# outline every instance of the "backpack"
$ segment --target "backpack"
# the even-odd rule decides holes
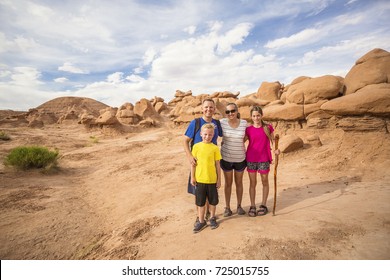
[[[200,118],[196,118],[195,121],[195,127],[193,136],[190,147],[190,149],[191,151],[194,145],[194,142],[196,133],[200,130],[200,122],[201,124]],[[222,129],[221,125],[220,120],[214,119],[217,125],[218,133],[219,136],[222,132]]]

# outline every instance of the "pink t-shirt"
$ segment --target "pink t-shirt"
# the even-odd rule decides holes
[[[249,142],[246,153],[246,160],[249,162],[272,162],[272,156],[271,152],[270,141],[264,131],[262,127],[257,128],[253,126],[248,126],[245,133],[248,138]],[[275,130],[273,128],[269,123],[270,134]]]

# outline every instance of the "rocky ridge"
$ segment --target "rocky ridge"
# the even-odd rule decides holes
[[[74,97],[63,97],[54,99],[24,113],[8,114],[0,120],[0,126],[25,126],[37,128],[52,124],[59,124],[76,123],[84,125],[88,129],[100,129],[104,132],[113,133],[120,133],[132,131],[138,127],[157,127],[168,121],[178,126],[189,122],[202,114],[201,107],[202,99],[211,98],[215,101],[217,109],[214,117],[218,119],[225,117],[224,110],[229,101],[238,105],[242,118],[250,120],[250,110],[252,106],[257,105],[262,106],[264,113],[264,119],[272,123],[280,134],[287,135],[289,130],[304,129],[311,131],[305,140],[293,138],[283,151],[291,151],[291,145],[299,148],[306,142],[321,143],[317,131],[329,129],[341,129],[345,131],[374,131],[389,133],[390,125],[390,53],[381,49],[374,49],[358,59],[345,77],[327,75],[320,77],[298,77],[286,86],[279,82],[262,82],[257,92],[239,98],[240,92],[234,93],[226,91],[194,96],[191,91],[184,92],[177,90],[172,101],[166,102],[162,97],[155,97],[150,100],[143,98],[134,104],[126,103],[118,108],[114,108],[90,98]],[[285,141],[292,137],[285,137]]]

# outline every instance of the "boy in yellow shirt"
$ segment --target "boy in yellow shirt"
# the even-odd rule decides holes
[[[212,139],[214,135],[214,125],[211,123],[206,123],[201,128],[201,133],[202,141],[194,145],[192,150],[192,154],[196,159],[197,165],[191,167],[191,184],[196,186],[195,195],[195,201],[198,208],[198,212],[199,222],[196,223],[193,232],[196,233],[208,226],[205,220],[205,210],[206,198],[210,204],[209,208],[211,217],[209,221],[211,229],[217,228],[218,226],[215,215],[216,210],[216,206],[219,202],[217,189],[221,186],[221,172],[220,165],[221,155],[218,146],[212,143]]]

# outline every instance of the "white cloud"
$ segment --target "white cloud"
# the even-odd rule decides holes
[[[88,74],[88,71],[85,71],[80,68],[79,68],[75,66],[71,63],[69,62],[65,62],[62,66],[58,67],[58,70],[62,71],[67,72],[78,74]]]
[[[88,85],[80,89],[73,93],[76,96],[83,96],[98,100],[109,105],[114,107],[118,107],[123,104],[129,102],[134,103],[139,100],[143,97],[147,97],[152,90],[149,85],[144,83],[140,80],[140,82],[136,83],[125,80],[118,81],[114,83],[109,81],[96,82]],[[133,76],[128,79],[136,78]]]
[[[22,36],[17,36],[17,37],[14,41],[16,45],[21,51],[26,52],[30,50],[31,49],[38,48],[39,46],[35,41],[33,38],[26,38]]]
[[[222,28],[223,24],[223,22],[219,21],[211,21],[209,22],[208,23],[209,27],[211,31],[211,33],[215,33],[219,32]]]
[[[143,57],[143,65],[149,65],[153,60],[157,54],[156,50],[152,47],[150,47],[145,53]]]
[[[318,15],[319,14],[329,6],[335,0],[315,0],[313,1],[309,1],[309,2],[314,5],[312,6],[313,10],[310,14],[312,16]]]
[[[57,78],[53,80],[57,83],[64,83],[68,81],[68,79],[64,77],[59,77],[61,78]]]
[[[222,25],[219,21],[210,25],[209,33],[196,37],[178,41],[168,45],[160,51],[159,56],[153,61],[148,82],[153,83],[164,81],[173,88],[167,93],[172,95],[174,90],[178,88],[185,90],[191,89],[195,92],[202,93],[222,90],[243,91],[248,90],[252,92],[258,88],[258,77],[267,75],[272,76],[276,73],[279,68],[278,62],[274,61],[274,56],[265,56],[257,54],[251,49],[244,51],[236,51],[234,46],[242,44],[248,35],[252,25],[245,23],[236,25],[225,33],[221,33]],[[269,62],[269,68],[265,69],[261,64]],[[167,94],[162,89],[162,94]]]
[[[134,74],[140,74],[144,72],[144,68],[141,66],[137,67],[133,69]]]
[[[48,22],[55,16],[55,12],[49,7],[45,6],[30,2],[27,2],[25,7],[27,12],[34,16],[34,17],[39,18],[43,21]]]
[[[1,70],[0,73],[0,78],[3,78],[11,76],[12,72],[7,70]]]
[[[276,60],[276,56],[274,55],[264,56],[260,54],[255,54],[251,59],[251,63],[257,65],[261,65],[261,64]]]
[[[300,31],[287,37],[280,38],[267,42],[264,47],[273,50],[285,50],[291,48],[301,48],[305,49],[305,46],[309,46],[319,42],[326,45],[328,38],[333,38],[333,42],[337,38],[341,38],[338,40],[345,40],[346,37],[350,37],[350,32],[354,32],[357,26],[363,26],[369,22],[373,15],[371,10],[366,12],[355,12],[342,14],[316,22],[313,26]],[[326,5],[328,4],[324,3],[322,4]]]
[[[132,74],[132,75],[127,76],[125,79],[131,82],[137,83],[142,82],[146,81],[145,80],[145,79],[138,75],[136,75]]]
[[[123,73],[121,72],[116,72],[112,74],[111,74],[107,77],[107,81],[110,83],[116,84],[120,84],[123,80]]]
[[[352,4],[358,1],[359,0],[349,0],[345,5],[347,6]]]
[[[184,27],[184,31],[188,33],[190,35],[191,35],[195,34],[196,30],[196,26],[194,25],[190,25],[192,26],[189,26],[185,28]]]
[[[13,72],[11,76],[12,81],[11,84],[16,85],[20,85],[34,87],[42,84],[44,83],[38,79],[41,77],[41,73],[36,69],[31,67],[15,67]]]
[[[31,108],[35,108],[43,103],[52,99],[60,96],[69,95],[64,93],[57,93],[49,91],[43,91],[33,87],[28,87],[28,92],[25,86],[21,85],[9,84],[0,83],[0,92],[5,92],[8,94],[0,94],[0,110],[8,109],[17,110],[27,110]],[[11,96],[13,98],[8,98]]]
[[[217,33],[223,27],[220,22],[210,24],[210,29],[209,33],[193,38],[178,41],[168,45],[161,50],[159,56],[152,62],[151,77],[160,79],[172,79],[172,77],[185,77],[189,79],[203,74],[203,70],[207,72],[211,69],[215,69],[218,64],[225,59],[228,59],[235,45],[241,44],[249,33],[252,24],[245,23],[239,24],[224,34]]]
[[[281,38],[268,42],[265,46],[266,48],[273,49],[287,48],[292,47],[296,47],[310,44],[316,41],[319,41],[320,39],[323,35],[320,30],[314,28],[310,28],[301,31],[288,37],[285,37]]]
[[[242,23],[235,26],[232,30],[228,31],[225,35],[219,37],[217,50],[219,54],[230,52],[235,45],[237,45],[241,44],[248,35],[250,30],[253,26],[252,24],[248,23]]]
[[[0,82],[0,109],[26,110],[30,108],[34,108],[50,98],[50,93],[41,89],[41,86],[45,84],[41,80],[40,82],[41,73],[36,69],[32,67],[14,67],[13,69],[5,70],[6,73],[6,77],[10,77],[10,82]]]
[[[9,50],[9,44],[4,33],[0,32],[0,53],[5,52]]]
[[[39,48],[39,44],[32,38],[27,38],[22,35],[16,35],[16,38],[11,40],[7,39],[6,35],[4,33],[0,32],[0,53],[3,52],[16,52],[20,51],[24,54],[28,52],[29,54],[31,50],[37,49]]]
[[[350,25],[357,25],[362,23],[366,20],[366,16],[362,14],[356,14],[351,17],[351,15],[342,15],[338,17],[336,17],[333,24],[330,24],[331,29],[330,27],[329,29],[336,30],[342,30],[342,29],[347,27]]]
[[[301,76],[307,76],[316,77],[324,75],[336,75],[344,77],[354,65],[355,61],[375,47],[386,49],[390,46],[390,38],[381,38],[373,34],[372,36],[362,37],[357,36],[357,37],[339,42],[337,44],[324,46],[316,50],[307,51],[299,60],[290,62],[286,60],[286,64],[283,68],[284,81],[289,82],[298,76],[297,73]]]
[[[324,67],[324,63],[328,63],[333,65],[334,69],[337,70],[338,64],[351,56],[355,59],[357,59],[364,54],[372,50],[373,46],[380,48],[386,49],[386,46],[390,46],[390,38],[380,38],[374,35],[364,37],[360,37],[352,38],[348,40],[341,41],[334,45],[330,45],[322,47],[314,51],[314,50],[304,53],[303,57],[296,62],[288,65],[292,67],[312,65],[319,64],[319,67]],[[344,66],[344,63],[340,64]],[[332,57],[332,60],[329,58]]]

